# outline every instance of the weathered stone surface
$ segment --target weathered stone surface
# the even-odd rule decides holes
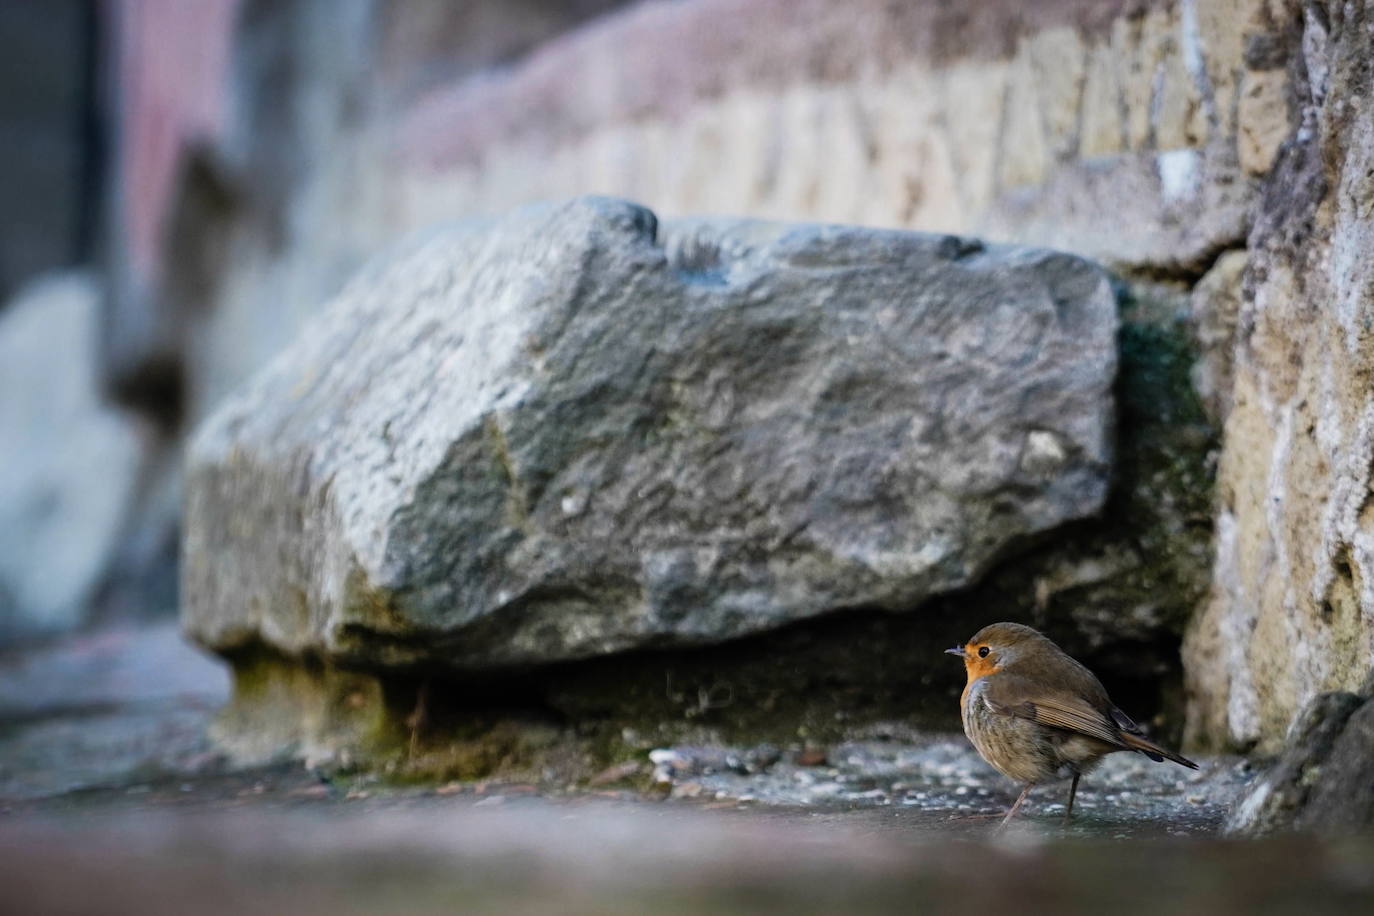
[[[1266,32],[1286,16],[1269,14],[1266,0],[1194,0],[1185,6],[1187,20],[1194,28],[1190,47],[1197,49],[1206,69],[1206,84],[1211,94],[1213,114],[1221,131],[1228,136],[1232,134],[1236,123],[1238,86],[1247,68],[1255,67],[1246,51],[1256,43],[1265,43],[1280,59],[1287,51],[1287,42]]]
[[[292,348],[202,427],[190,452],[184,582],[186,628],[202,643],[225,651],[259,642],[291,654],[318,650],[339,661],[389,666],[428,662],[462,670],[592,656],[629,648],[712,643],[850,606],[907,610],[930,595],[967,585],[1020,541],[1096,511],[1107,494],[1117,313],[1105,275],[1084,260],[1046,251],[986,248],[966,239],[872,230],[735,221],[685,221],[657,230],[653,213],[625,202],[593,198],[520,211],[494,224],[445,232],[360,278]]]
[[[1283,69],[1247,73],[1240,85],[1237,119],[1237,139],[1239,163],[1246,172],[1253,174],[1264,174],[1272,167],[1280,146],[1292,133],[1287,94],[1287,73]]]
[[[0,513],[0,641],[62,633],[82,623],[92,594],[112,558],[137,481],[144,448],[135,419],[102,403],[95,374],[95,353],[99,324],[96,289],[88,276],[67,273],[34,284],[0,314]]]
[[[1236,326],[1243,298],[1242,279],[1249,258],[1243,249],[1224,252],[1194,287],[1190,299],[1190,317],[1199,353],[1191,373],[1192,383],[1213,422],[1220,426],[1230,412],[1233,378],[1233,360]]]
[[[1362,830],[1374,825],[1374,694],[1335,692],[1318,695],[1306,706],[1291,728],[1283,755],[1235,808],[1226,826],[1230,833],[1261,834],[1283,829]]]
[[[1374,825],[1374,759],[1370,752],[1374,745],[1374,699],[1368,699],[1348,718],[1326,761],[1322,775],[1313,788],[1305,808],[1296,821],[1297,827],[1321,830],[1367,830]]]
[[[1122,82],[1124,77],[1116,49],[1109,43],[1101,43],[1089,49],[1082,99],[1082,120],[1080,132],[1080,154],[1089,157],[1117,154],[1125,149],[1125,127],[1122,115]]]
[[[1097,161],[1065,164],[1041,184],[998,196],[978,226],[980,233],[999,239],[1036,239],[1038,243],[1074,251],[1124,269],[1142,267],[1173,272],[1190,272],[1205,267],[1219,250],[1240,244],[1245,237],[1252,197],[1249,187],[1234,179],[1235,165],[1224,155],[1185,148],[1156,153],[1130,153]]]
[[[1316,696],[1295,721],[1289,735],[1287,751],[1237,805],[1228,820],[1228,832],[1261,834],[1292,825],[1305,803],[1322,764],[1330,754],[1334,743],[1341,734],[1352,712],[1361,705],[1361,698],[1351,693],[1337,692]]]
[[[1277,753],[1295,716],[1317,694],[1358,689],[1374,662],[1374,392],[1374,349],[1371,345],[1374,312],[1374,151],[1374,76],[1369,67],[1374,8],[1367,2],[1308,6],[1300,53],[1289,71],[1303,126],[1282,147],[1266,181],[1248,241],[1249,259],[1237,327],[1232,400],[1218,472],[1217,553],[1212,597],[1194,622],[1184,648],[1193,739]]]

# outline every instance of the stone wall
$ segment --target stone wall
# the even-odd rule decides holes
[[[233,70],[239,115],[191,150],[207,167],[180,169],[164,222],[197,227],[163,250],[168,276],[151,297],[172,298],[167,315],[141,333],[179,322],[190,417],[199,417],[292,335],[301,322],[370,253],[415,229],[452,218],[498,213],[532,200],[599,192],[640,201],[666,216],[713,213],[976,233],[989,238],[1063,247],[1118,267],[1192,281],[1225,249],[1244,247],[1254,194],[1291,125],[1284,54],[1294,13],[1278,0],[1158,2],[982,2],[969,9],[863,0],[845,5],[714,0],[633,5],[545,43],[505,69],[441,78],[414,60],[469,59],[451,49],[429,59],[406,4],[320,4],[300,0],[267,17],[246,12],[239,21]],[[353,50],[319,62],[310,34],[330,34]],[[312,114],[283,120],[282,107]]]
[[[1319,692],[1357,690],[1374,665],[1374,388],[1374,266],[1374,117],[1374,6],[1361,3],[1309,4],[1303,13],[1300,49],[1286,66],[1302,127],[1281,152],[1263,187],[1248,241],[1250,263],[1244,275],[1235,357],[1233,399],[1220,463],[1214,596],[1191,630],[1186,660],[1191,692],[1190,729],[1196,739],[1273,750],[1300,709]]]
[[[1212,422],[1223,423],[1214,589],[1188,640],[1191,737],[1195,742],[1272,747],[1310,695],[1359,683],[1372,660],[1367,494],[1372,440],[1365,324],[1371,293],[1360,251],[1368,249],[1368,4],[1201,0],[986,2],[961,5],[714,0],[635,4],[532,47],[536,41],[604,7],[594,3],[510,46],[504,68],[476,56],[468,69],[371,66],[368,61],[407,60],[411,29],[399,5],[297,3],[284,45],[265,46],[266,21],[249,15],[237,24],[233,90],[239,101],[258,99],[264,120],[240,120],[189,159],[164,221],[197,229],[160,252],[167,271],[156,293],[186,332],[177,338],[189,419],[199,418],[294,334],[301,321],[371,253],[432,222],[504,211],[528,200],[596,191],[634,198],[667,216],[718,213],[954,231],[1063,248],[1102,260],[1136,283],[1155,281],[1151,328],[1194,332],[1156,377],[1193,376]],[[1186,555],[1211,535],[1205,480],[1179,507],[1166,453],[1109,512],[1164,510],[1178,539],[1135,545],[1147,557]],[[267,89],[313,116],[288,123],[298,156],[276,171],[243,152],[276,124]],[[1208,433],[1191,413],[1161,406],[1151,428],[1209,447]],[[1079,615],[1099,631],[1140,616],[1105,600]],[[347,56],[309,45],[306,26],[357,40]],[[333,71],[299,70],[283,85],[273,61],[328,61]]]
[[[731,212],[958,231],[1058,245],[1122,265],[1199,269],[1221,248],[1242,244],[1254,177],[1266,171],[1289,127],[1283,75],[1268,57],[1245,58],[1247,44],[1281,46],[1287,13],[1261,2],[1087,3],[1064,0],[1031,4],[985,1],[959,13],[938,4],[791,4],[704,0],[692,4],[646,4],[543,49],[499,81],[437,89],[402,114],[392,148],[401,160],[402,221],[420,221],[445,212],[494,212],[516,201],[586,190],[630,196],[666,213]],[[713,23],[737,23],[734,40],[721,39]]]

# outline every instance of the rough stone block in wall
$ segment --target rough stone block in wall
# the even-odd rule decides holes
[[[1122,84],[1124,77],[1119,56],[1110,43],[1102,42],[1091,47],[1087,53],[1082,100],[1079,152],[1083,157],[1097,157],[1121,153],[1125,147],[1125,127],[1122,116]]]
[[[252,644],[375,667],[421,664],[457,671],[581,658],[629,649],[715,643],[850,606],[910,611],[930,596],[968,585],[1015,544],[1100,509],[1110,478],[1117,316],[1106,275],[1085,260],[1039,249],[987,248],[972,239],[843,227],[707,219],[658,225],[652,212],[625,202],[589,197],[443,233],[361,277],[284,354],[203,426],[190,453],[185,549],[185,627],[206,646],[225,651]]]
[[[1292,133],[1289,109],[1287,73],[1281,69],[1246,73],[1240,81],[1237,108],[1237,140],[1239,165],[1249,174],[1260,175],[1267,174],[1272,167],[1281,145]]]
[[[1194,739],[1273,751],[1281,747],[1291,723],[1313,696],[1357,689],[1374,663],[1374,390],[1374,334],[1374,180],[1374,76],[1369,67],[1374,7],[1366,0],[1309,11],[1299,51],[1305,81],[1295,86],[1305,129],[1284,145],[1257,207],[1238,322],[1242,335],[1234,354],[1232,401],[1218,473],[1217,555],[1212,599],[1194,622],[1184,647]]]
[[[1226,826],[1230,833],[1258,835],[1292,828],[1353,833],[1374,827],[1374,759],[1369,750],[1374,747],[1374,676],[1370,676],[1361,693],[1337,692],[1321,694],[1309,702],[1292,725],[1284,753],[1235,806]]]
[[[1193,39],[1189,47],[1198,53],[1197,62],[1202,64],[1211,100],[1209,113],[1223,135],[1230,136],[1235,132],[1238,88],[1248,69],[1282,65],[1281,53],[1285,45],[1273,32],[1284,27],[1292,15],[1283,8],[1283,0],[1192,0],[1184,25],[1192,31]],[[1256,61],[1249,51],[1262,45],[1272,49],[1267,61]]]
[[[1220,426],[1224,423],[1232,402],[1234,345],[1236,326],[1244,295],[1242,282],[1249,255],[1244,250],[1233,250],[1222,254],[1193,288],[1190,304],[1191,320],[1198,352],[1191,374],[1194,388],[1213,422]]]
[[[1088,49],[1083,36],[1075,29],[1063,26],[1045,30],[1027,39],[1021,52],[1029,59],[1030,67],[1028,84],[1036,94],[1036,110],[1041,122],[1050,155],[1057,160],[1077,156],[1079,151],[1080,115]]]

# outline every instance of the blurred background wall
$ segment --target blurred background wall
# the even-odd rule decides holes
[[[798,0],[467,0],[58,0],[4,6],[3,103],[5,211],[0,222],[0,290],[17,297],[0,316],[0,337],[47,341],[51,355],[9,380],[4,411],[12,493],[0,505],[0,639],[51,634],[100,619],[172,612],[181,441],[197,420],[277,350],[362,262],[406,234],[436,222],[499,212],[525,201],[592,191],[631,197],[666,215],[708,212],[952,231],[1064,248],[1099,259],[1124,276],[1172,286],[1198,351],[1192,377],[1214,423],[1223,426],[1220,578],[1194,624],[1193,737],[1245,745],[1276,738],[1306,696],[1360,676],[1374,653],[1363,524],[1322,510],[1326,493],[1368,480],[1367,445],[1354,431],[1369,402],[1359,385],[1368,358],[1355,353],[1323,380],[1295,381],[1277,401],[1269,381],[1296,352],[1322,362],[1321,324],[1253,323],[1259,302],[1278,314],[1315,290],[1280,287],[1265,266],[1303,249],[1346,244],[1311,185],[1341,182],[1331,153],[1368,144],[1328,117],[1344,60],[1359,59],[1358,31],[1340,30],[1340,5],[1273,0],[996,0],[910,2]],[[1285,659],[1284,627],[1323,627],[1323,607],[1348,607],[1340,641],[1296,665]],[[1265,514],[1265,494],[1291,476],[1304,476],[1311,521],[1291,530]],[[1332,417],[1317,471],[1292,464],[1291,432],[1324,411]],[[1344,565],[1294,559],[1285,539],[1315,538]],[[1303,587],[1263,599],[1264,555]],[[79,262],[94,269],[60,284],[24,285],[42,271]],[[1215,650],[1223,635],[1268,622],[1242,652]],[[1258,651],[1283,690],[1256,689],[1252,661]],[[1334,334],[1370,306],[1361,298],[1349,316],[1330,316]]]
[[[1244,246],[1247,205],[1289,127],[1288,103],[1271,60],[1247,67],[1241,45],[1271,16],[1265,4],[1097,2],[849,3],[704,0],[637,4],[576,26],[621,4],[602,2],[439,3],[373,0],[185,3],[130,0],[107,4],[104,23],[117,75],[112,127],[111,316],[105,371],[125,400],[175,426],[200,415],[290,336],[303,316],[336,290],[361,260],[404,233],[439,220],[498,212],[525,201],[591,191],[632,197],[665,214],[713,212],[962,231],[1068,247],[1120,266],[1200,277],[1223,248]]]
[[[0,301],[7,300],[25,281],[42,272],[88,260],[99,213],[99,180],[103,159],[97,100],[96,72],[98,28],[93,5],[82,0],[56,0],[52,4],[12,3],[0,8],[0,198],[6,202],[0,220]]]

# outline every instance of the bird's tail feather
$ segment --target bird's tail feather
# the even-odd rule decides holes
[[[1140,752],[1159,763],[1166,759],[1192,769],[1198,769],[1198,764],[1180,755],[1162,747],[1142,736],[1123,732],[1122,737],[1125,744],[1132,749]]]

